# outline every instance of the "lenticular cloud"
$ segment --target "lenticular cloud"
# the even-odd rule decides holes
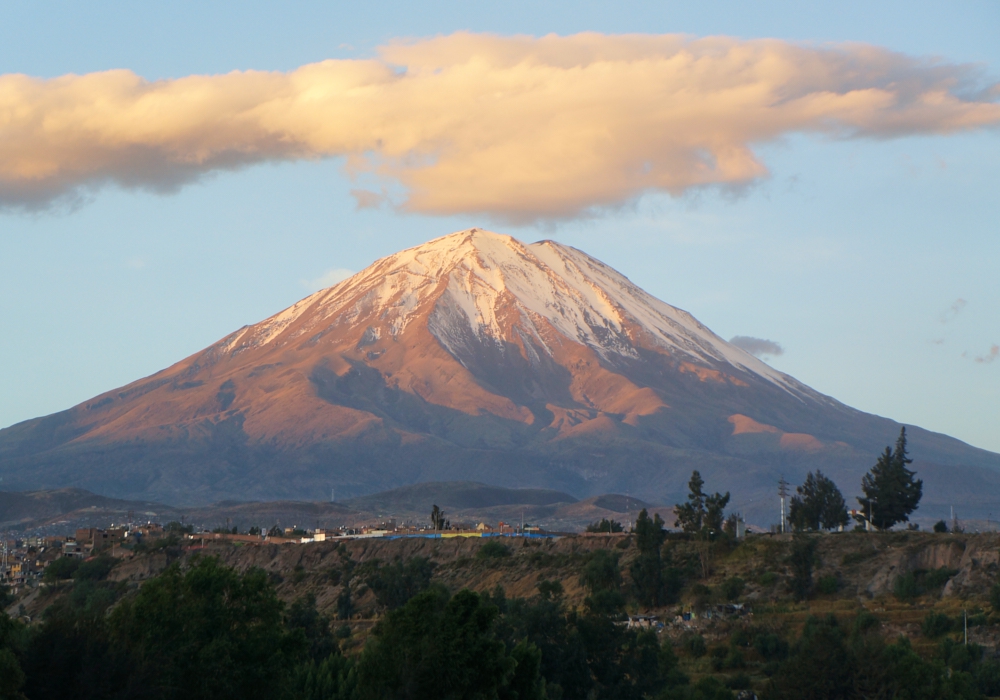
[[[383,47],[377,59],[323,61],[287,73],[250,71],[149,82],[127,70],[39,79],[17,74],[0,75],[0,206],[37,209],[107,184],[171,192],[209,172],[267,161],[343,157],[350,176],[379,180],[381,194],[358,188],[359,206],[388,205],[425,214],[483,214],[514,222],[573,217],[624,204],[652,190],[678,195],[694,187],[747,185],[768,174],[752,148],[790,133],[810,132],[850,138],[946,133],[1000,124],[1000,88],[984,84],[974,67],[917,59],[868,45],[807,46],[780,41],[675,36],[586,34],[533,38],[462,33]]]

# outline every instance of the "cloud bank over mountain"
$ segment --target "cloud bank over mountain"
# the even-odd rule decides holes
[[[864,44],[808,45],[781,41],[671,35],[607,35],[594,33],[539,37],[460,33],[431,39],[389,43],[374,59],[322,61],[287,72],[242,71],[148,82],[128,69],[44,79],[17,74],[0,75],[0,207],[38,210],[109,185],[170,192],[209,173],[263,162],[340,157],[359,186],[353,191],[361,207],[388,206],[415,213],[485,215],[515,223],[583,216],[629,203],[647,192],[683,193],[706,185],[740,189],[768,175],[753,147],[797,132],[842,138],[877,138],[948,133],[1000,124],[1000,85],[985,80],[979,67],[912,57]]]

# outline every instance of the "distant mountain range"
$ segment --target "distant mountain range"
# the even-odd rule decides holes
[[[762,525],[777,520],[776,484],[782,475],[794,484],[817,467],[836,480],[850,500],[880,450],[898,436],[899,423],[852,409],[813,390],[718,337],[689,314],[651,296],[616,271],[577,249],[547,240],[528,245],[508,236],[471,228],[389,256],[343,282],[312,295],[263,322],[240,329],[202,351],[154,375],[61,412],[0,430],[0,485],[13,490],[77,487],[120,498],[150,500],[188,506],[223,500],[328,499],[334,489],[341,499],[428,481],[474,481],[497,486],[561,491],[579,499],[610,492],[631,494],[653,504],[682,501],[692,469],[701,469],[708,489],[733,492],[732,507]],[[1000,456],[912,426],[908,432],[916,469],[925,482],[923,514],[938,516],[954,504],[966,517],[1000,511]]]

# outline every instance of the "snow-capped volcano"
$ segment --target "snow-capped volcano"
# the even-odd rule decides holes
[[[611,492],[628,493],[649,502],[671,503],[682,498],[692,469],[700,469],[709,488],[732,491],[738,508],[751,515],[768,504],[779,475],[794,481],[817,467],[838,481],[849,496],[877,453],[898,434],[898,423],[857,411],[811,389],[719,338],[689,314],[649,295],[617,271],[574,248],[546,240],[529,245],[505,235],[472,228],[399,252],[255,325],[244,327],[170,368],[62,412],[0,431],[0,477],[5,488],[81,487],[109,495],[189,504],[221,499],[325,498],[332,488],[346,497],[423,481],[475,480],[497,485],[556,488],[581,497]],[[909,438],[926,491],[943,504],[962,501],[967,514],[1000,490],[1000,457],[914,427]]]
[[[666,352],[679,359],[711,366],[730,365],[732,370],[753,373],[794,394],[818,398],[814,392],[714,334],[691,315],[651,296],[612,268],[577,249],[548,240],[527,245],[510,236],[477,229],[454,233],[387,257],[337,285],[318,292],[257,325],[246,328],[227,341],[226,349],[234,353],[261,345],[294,343],[299,339],[365,323],[369,339],[396,338],[416,319],[427,318],[430,333],[460,361],[468,349],[463,345],[470,336],[497,343],[514,342],[524,352],[526,343],[551,356],[551,343],[577,342],[595,351],[602,359],[613,363],[616,356],[639,359],[639,347]],[[529,360],[536,350],[527,350]]]

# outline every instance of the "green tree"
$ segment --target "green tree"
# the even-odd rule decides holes
[[[447,529],[446,526],[447,522],[445,519],[445,514],[437,504],[433,505],[430,518],[432,522],[433,529],[439,531]]]
[[[339,653],[339,648],[330,628],[330,619],[318,612],[314,593],[309,593],[294,601],[288,610],[286,617],[286,627],[293,631],[300,630],[308,645],[307,652],[312,659],[318,662],[335,653]]]
[[[378,603],[391,610],[403,606],[406,602],[429,586],[436,564],[425,557],[416,556],[404,562],[398,559],[390,564],[383,565],[379,562],[374,562],[374,568],[366,577],[365,581],[374,593]]]
[[[263,570],[253,569],[242,575],[213,558],[198,558],[186,572],[175,564],[158,577],[145,583],[133,599],[122,601],[110,618],[111,641],[116,647],[128,650],[134,667],[130,683],[144,686],[149,697],[160,699],[271,698],[280,697],[285,690],[292,662],[307,650],[303,634],[287,632],[282,619],[283,606]]]
[[[650,518],[646,509],[642,509],[638,516],[634,530],[638,553],[630,568],[630,572],[636,596],[641,604],[647,606],[658,606],[665,602],[661,548],[666,536],[663,519],[657,514]]]
[[[847,524],[849,519],[843,495],[832,480],[823,475],[818,469],[815,474],[811,472],[807,474],[805,482],[797,488],[797,495],[791,499],[789,519],[795,529],[808,530],[832,529]]]
[[[497,698],[515,672],[517,661],[507,654],[505,644],[495,636],[493,629],[499,610],[472,591],[462,590],[452,598],[443,587],[434,587],[414,597],[404,606],[391,612],[374,628],[371,638],[358,663],[358,694],[361,699],[433,700],[469,698]],[[531,684],[532,678],[520,678],[521,687]]]
[[[597,533],[614,533],[623,532],[624,528],[621,522],[604,518],[600,521],[591,523],[586,526],[586,532]]]
[[[704,480],[696,469],[689,480],[689,495],[686,503],[674,505],[676,517],[675,526],[680,527],[684,532],[701,536],[707,540],[723,532],[724,510],[730,499],[730,493],[723,494],[717,493],[708,495],[703,492]]]
[[[43,579],[47,581],[65,580],[71,578],[82,563],[80,559],[73,557],[61,557],[51,562],[45,569],[43,575]]]
[[[585,601],[585,605],[590,612],[597,615],[614,615],[620,612],[625,604],[625,600],[620,591],[622,580],[618,556],[607,550],[602,549],[594,551],[581,574],[580,581],[588,590],[590,594]]]
[[[863,498],[857,498],[866,513],[870,512],[873,525],[880,529],[887,529],[900,522],[908,522],[909,516],[917,507],[922,495],[922,480],[915,479],[915,472],[906,467],[914,461],[908,457],[906,446],[906,428],[902,427],[894,449],[886,446],[885,452],[879,456],[876,464],[862,479]]]
[[[600,549],[593,552],[583,569],[580,580],[581,584],[585,586],[592,595],[601,591],[618,591],[622,582],[618,556],[605,549]]]
[[[815,552],[817,543],[813,538],[796,533],[793,537],[792,548],[789,561],[793,573],[791,584],[792,592],[796,600],[806,600],[812,591],[813,583],[812,578],[816,555]]]
[[[319,661],[312,661],[296,666],[290,683],[293,697],[297,700],[354,700],[357,696],[357,675],[355,662],[339,654],[333,654]]]
[[[23,651],[26,633],[23,625],[0,611],[0,700],[22,700],[26,697],[21,692],[26,680],[25,675],[21,667],[19,658]]]

